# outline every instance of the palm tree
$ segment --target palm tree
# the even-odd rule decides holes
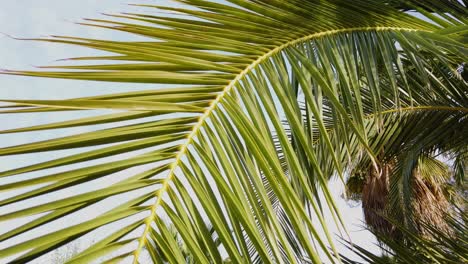
[[[84,118],[2,131],[11,134],[107,124],[110,128],[0,149],[0,156],[79,149],[78,153],[11,170],[0,172],[2,191],[11,191],[12,195],[0,201],[0,206],[27,206],[0,215],[0,221],[11,221],[29,216],[30,223],[1,233],[0,240],[8,245],[0,250],[0,257],[13,258],[12,263],[25,263],[103,227],[113,230],[72,259],[68,263],[87,263],[110,254],[107,263],[123,261],[140,263],[146,254],[155,263],[185,263],[188,254],[198,263],[221,263],[228,260],[233,263],[307,263],[338,262],[339,255],[323,215],[330,210],[337,226],[342,227],[345,220],[332,198],[327,183],[332,176],[342,178],[359,160],[366,159],[377,172],[386,166],[380,156],[382,146],[393,146],[385,150],[386,155],[401,151],[398,165],[401,177],[396,177],[391,190],[397,192],[395,203],[407,205],[412,199],[411,171],[416,157],[435,151],[454,152],[467,146],[468,88],[456,71],[466,59],[466,6],[458,1],[295,0],[229,0],[221,2],[198,0],[178,0],[180,7],[145,5],[150,9],[168,11],[174,15],[126,13],[109,16],[109,20],[86,20],[85,25],[126,32],[146,37],[148,41],[119,41],[60,36],[38,40],[81,46],[112,53],[108,55],[71,59],[89,62],[85,65],[55,66],[36,71],[5,71],[4,74],[97,81],[162,84],[163,88],[64,100],[7,100],[2,113],[45,113],[63,111],[113,110]],[[28,201],[44,195],[89,185],[97,179],[110,178],[119,171],[128,176],[120,182],[81,194],[64,197],[53,197],[38,205],[28,205]],[[50,225],[57,219],[73,216],[103,202],[114,205],[98,216],[51,232]],[[82,163],[82,168],[52,174],[47,170]],[[103,159],[138,150],[141,154],[127,156],[117,161]],[[184,247],[174,238],[171,225],[177,230]],[[133,174],[131,168],[144,167],[144,172]],[[208,226],[215,230],[218,238],[214,241]],[[419,15],[408,14],[405,10],[415,10]],[[42,236],[32,237],[28,234],[42,232]],[[20,235],[23,241],[10,245]]]
[[[427,233],[423,227],[429,223],[440,230],[445,230],[448,234],[451,232],[444,220],[444,214],[451,210],[453,203],[459,204],[460,196],[456,189],[463,189],[464,171],[468,160],[466,146],[457,146],[458,138],[457,133],[465,129],[456,126],[444,128],[456,134],[447,138],[432,142],[433,145],[426,145],[427,151],[415,152],[408,158],[407,152],[399,151],[406,148],[409,140],[416,140],[412,137],[425,137],[429,134],[414,134],[406,139],[395,143],[390,141],[391,145],[386,142],[379,146],[381,165],[381,173],[377,173],[365,157],[354,166],[346,183],[346,194],[352,199],[361,200],[366,222],[370,227],[377,231],[398,239],[401,235],[397,228],[386,220],[385,217],[404,219],[405,223],[412,225],[414,230],[421,235]],[[406,170],[409,175],[408,180],[405,184],[412,186],[411,201],[405,205],[406,209],[402,208],[403,204],[395,202],[402,193],[397,190],[390,191],[404,175],[400,174],[406,169],[394,165],[403,163],[405,158],[410,164]],[[452,169],[435,157],[443,155],[453,163]],[[443,105],[444,97],[437,98],[433,100],[443,100],[435,104]],[[413,124],[422,124],[422,121],[412,121]],[[461,118],[459,124],[465,126]],[[374,136],[381,137],[382,132]],[[402,132],[407,135],[409,130]],[[407,129],[414,129],[409,125]]]
[[[402,215],[406,223],[413,224],[417,232],[422,235],[426,233],[422,223],[429,223],[440,230],[450,233],[450,230],[444,220],[444,214],[450,211],[451,207],[451,202],[457,201],[448,201],[459,196],[453,189],[451,182],[452,177],[447,165],[440,161],[432,157],[419,157],[411,173],[411,181],[408,183],[412,185],[411,202],[408,207],[411,210],[406,210],[400,206],[395,208],[395,204],[391,201],[398,199],[389,195],[398,195],[398,192],[390,192],[390,183],[393,177],[401,177],[401,175],[394,175],[399,172],[393,171],[394,165],[397,161],[391,161],[382,166],[382,174],[376,173],[374,169],[368,164],[360,169],[356,168],[355,174],[347,180],[347,193],[353,199],[362,200],[362,206],[366,222],[368,226],[377,231],[392,237],[396,240],[401,239],[401,235],[398,229],[385,218],[397,218]]]
[[[446,223],[453,232],[449,234],[435,226],[430,222],[420,221],[425,227],[427,234],[423,235],[416,234],[403,226],[397,222],[393,222],[397,229],[400,231],[406,242],[396,241],[392,238],[378,232],[375,233],[380,240],[386,243],[381,246],[383,251],[388,254],[384,256],[380,256],[359,246],[354,247],[348,242],[344,242],[348,247],[364,259],[370,263],[396,263],[454,263],[452,264],[465,263],[468,261],[467,241],[467,212],[456,207],[454,215],[446,215]],[[351,264],[359,263],[343,255],[344,263]],[[428,233],[431,238],[426,237]]]

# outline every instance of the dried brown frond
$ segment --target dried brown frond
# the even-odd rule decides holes
[[[428,224],[449,234],[452,232],[446,222],[445,217],[447,213],[450,213],[451,206],[444,194],[441,183],[433,180],[429,180],[425,174],[423,179],[418,168],[413,170],[412,181],[412,191],[411,212],[406,212],[404,219],[394,219],[400,221],[409,220],[416,228],[420,235],[426,236],[428,233],[425,227]],[[388,218],[393,218],[388,198],[389,192],[389,180],[395,167],[392,163],[388,163],[381,166],[382,172],[378,173],[371,167],[369,168],[366,183],[363,187],[362,194],[362,205],[366,224],[372,229],[389,237],[396,239],[400,239],[401,235],[393,224],[386,220]]]
[[[449,235],[452,231],[445,220],[446,215],[450,214],[451,206],[444,194],[440,185],[436,185],[428,181],[422,180],[418,175],[414,175],[413,184],[413,194],[414,198],[412,204],[414,222],[419,232],[422,236],[430,236],[425,227],[429,224]]]
[[[362,205],[365,221],[369,227],[380,233],[393,237],[397,236],[395,227],[383,217],[388,215],[388,204],[389,182],[389,178],[393,168],[393,164],[385,164],[381,166],[383,172],[379,173],[372,167],[369,167],[367,180],[362,191]]]

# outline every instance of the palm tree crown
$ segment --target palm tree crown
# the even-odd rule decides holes
[[[336,224],[341,227],[346,219],[339,212],[327,184],[331,177],[342,178],[363,160],[379,174],[391,157],[398,157],[395,170],[399,172],[390,184],[391,201],[403,216],[410,210],[413,193],[411,181],[417,159],[426,153],[442,152],[460,156],[465,153],[467,140],[468,89],[466,83],[456,71],[466,60],[466,6],[458,1],[388,0],[229,0],[223,1],[177,0],[181,7],[146,5],[149,9],[168,11],[177,15],[124,13],[109,16],[109,20],[85,20],[84,25],[126,32],[146,37],[147,41],[118,41],[59,36],[37,40],[82,46],[112,53],[104,56],[74,58],[89,64],[47,67],[38,71],[4,71],[5,74],[111,82],[165,84],[166,88],[61,100],[3,100],[11,104],[3,106],[2,113],[29,113],[63,111],[114,110],[110,113],[67,121],[1,131],[10,134],[103,124],[114,124],[110,128],[0,149],[0,156],[83,148],[80,153],[1,172],[0,178],[16,180],[0,183],[3,191],[23,190],[0,202],[0,206],[15,205],[43,195],[76,187],[144,164],[146,169],[107,187],[62,199],[57,197],[45,203],[0,214],[0,221],[13,221],[18,218],[36,216],[30,223],[0,234],[0,242],[43,229],[47,223],[75,214],[104,200],[113,202],[114,207],[92,219],[0,249],[0,257],[16,256],[12,263],[27,262],[104,226],[112,226],[113,231],[70,260],[69,263],[88,263],[106,255],[108,264],[122,261],[141,263],[145,255],[155,263],[185,263],[188,254],[196,263],[306,263],[339,262],[337,250],[324,218],[325,211],[330,211]],[[52,174],[46,170],[136,151],[144,152],[115,161],[110,161]],[[26,178],[21,175],[30,172],[44,172],[38,176]],[[114,198],[123,193],[129,193],[124,200]],[[409,15],[406,10],[416,11],[420,16]],[[180,236],[174,238],[174,228]]]

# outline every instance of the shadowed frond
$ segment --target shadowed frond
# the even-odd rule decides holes
[[[353,251],[363,259],[369,263],[383,263],[381,264],[399,263],[463,263],[467,261],[467,224],[467,213],[459,210],[455,216],[448,215],[446,221],[450,227],[454,232],[449,234],[430,223],[425,222],[424,225],[430,236],[424,236],[416,235],[396,221],[391,220],[405,238],[406,243],[395,242],[392,238],[375,231],[375,235],[386,244],[381,245],[383,256],[377,254],[369,251],[362,247],[354,245],[345,241],[346,246]],[[360,263],[345,257],[343,262],[347,264],[356,263]]]

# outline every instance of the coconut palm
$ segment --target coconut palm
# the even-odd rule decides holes
[[[0,149],[0,156],[77,149],[73,154],[2,172],[1,190],[11,192],[0,204],[13,209],[0,215],[1,222],[28,217],[29,223],[0,233],[0,240],[8,245],[0,250],[0,256],[22,263],[35,259],[67,243],[104,228],[109,231],[87,249],[72,258],[68,263],[87,263],[105,256],[108,263],[123,261],[141,263],[149,258],[155,263],[185,263],[188,254],[196,263],[307,263],[338,262],[339,256],[324,216],[329,210],[336,225],[343,229],[344,218],[339,212],[327,184],[331,177],[342,178],[359,160],[366,159],[378,173],[386,164],[379,156],[383,146],[390,146],[384,153],[403,152],[396,167],[401,171],[389,190],[400,193],[393,202],[406,210],[412,197],[411,171],[416,157],[435,151],[453,152],[466,146],[468,102],[467,85],[456,71],[466,60],[466,6],[458,1],[292,0],[230,0],[224,1],[178,0],[179,6],[144,5],[149,9],[169,12],[152,14],[124,13],[97,20],[89,19],[81,24],[145,36],[147,41],[120,41],[58,36],[37,40],[81,46],[112,53],[108,55],[69,59],[87,63],[83,65],[50,66],[37,71],[5,71],[6,74],[97,81],[160,84],[156,89],[59,100],[7,100],[2,113],[41,113],[98,110],[94,116],[35,126],[5,130],[0,133],[42,132],[61,128],[90,127],[93,131]],[[49,195],[47,202],[28,204],[32,199],[91,185],[98,179],[113,179],[118,171],[127,177],[118,182],[90,191],[65,197]],[[50,226],[56,220],[78,217],[89,208],[103,203],[107,210],[95,217],[52,231]],[[54,169],[77,164],[81,167],[58,172],[49,172]],[[215,242],[208,227],[213,227],[218,237]],[[116,162],[108,158],[125,153]],[[407,10],[417,11],[418,16],[410,15]],[[174,238],[173,226],[181,238]],[[134,174],[135,168],[145,169]]]

